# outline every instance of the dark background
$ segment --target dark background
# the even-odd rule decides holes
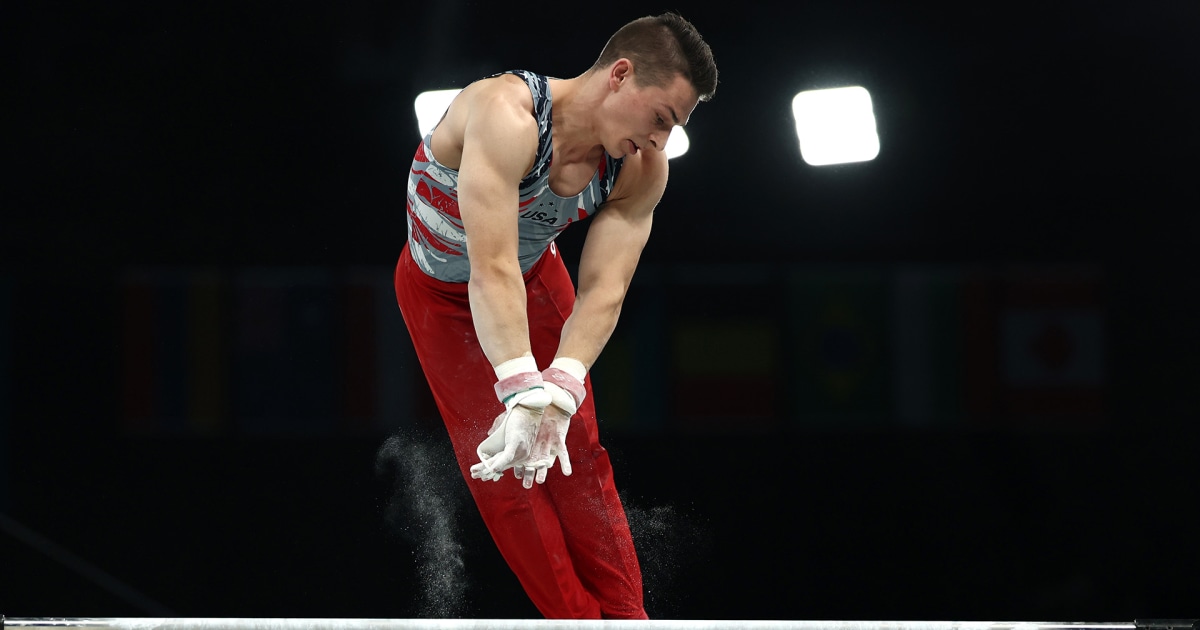
[[[722,74],[716,99],[700,105],[687,128],[692,150],[677,160],[621,326],[594,373],[603,426],[642,549],[650,616],[704,619],[932,619],[1110,621],[1199,614],[1196,450],[1200,359],[1195,309],[1199,195],[1195,175],[1200,97],[1200,3],[1186,2],[907,3],[823,0],[793,3],[514,5],[507,3],[6,3],[0,11],[5,46],[6,178],[0,247],[0,615],[21,616],[536,617],[483,531],[459,479],[438,464],[442,437],[412,360],[387,311],[387,278],[404,240],[404,174],[417,141],[413,97],[511,67],[570,77],[589,66],[612,31],[633,17],[678,8],[711,42]],[[865,85],[874,103],[882,150],[873,162],[814,169],[800,159],[789,102],[798,90]],[[1029,396],[1003,381],[1005,307],[1031,303],[1054,313],[1066,308],[1103,328],[1059,331],[1059,357],[1081,380],[1038,371]],[[939,279],[949,273],[950,314],[948,355],[929,350],[920,369],[896,349],[917,347],[879,289],[898,277]],[[137,307],[211,286],[217,326],[201,337],[141,326]],[[864,279],[857,338],[803,318],[806,286],[837,286],[846,271]],[[310,328],[271,327],[283,349],[257,363],[244,358],[246,314],[260,284],[283,292],[282,322],[295,312]],[[225,405],[182,401],[183,364],[206,355]],[[752,338],[760,355],[725,355],[731,373],[684,360],[709,335],[714,348]],[[450,526],[409,513],[413,484],[458,510]],[[947,406],[898,404],[913,378],[946,394]],[[135,406],[137,384],[156,378],[177,388],[157,407]],[[366,278],[378,306],[368,323],[347,278]],[[818,383],[859,383],[835,403],[817,406]],[[449,587],[432,579],[459,544],[463,566]],[[387,439],[409,465],[376,467]],[[586,228],[562,237],[569,261]],[[1069,340],[1101,350],[1080,360]],[[791,288],[795,272],[818,283]]]

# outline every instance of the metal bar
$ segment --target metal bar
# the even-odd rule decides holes
[[[2,620],[2,628],[57,630],[68,628],[99,630],[1003,630],[1137,630],[1134,623],[930,621],[740,620],[659,620],[637,621],[615,620],[477,619],[360,619],[338,618],[10,618]]]

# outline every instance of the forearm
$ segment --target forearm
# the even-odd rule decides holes
[[[519,270],[515,267],[511,270],[473,270],[468,288],[468,295],[477,337],[485,355],[494,367],[513,358],[532,355],[529,337],[525,288]]]
[[[571,314],[564,325],[558,350],[556,356],[571,358],[579,361],[589,370],[607,343],[615,329],[621,310],[624,292],[596,290],[579,296]]]

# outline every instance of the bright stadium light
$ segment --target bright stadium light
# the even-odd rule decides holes
[[[683,128],[679,126],[675,126],[670,133],[665,148],[665,152],[668,159],[680,156],[687,152],[690,145],[688,137]]]
[[[809,165],[818,166],[873,160],[878,154],[880,146],[870,95],[866,89],[858,86],[802,91],[793,98],[792,106],[802,157]]]
[[[422,139],[439,121],[453,99],[462,90],[458,89],[446,89],[444,90],[427,91],[419,94],[414,101],[414,108],[417,118],[418,130]],[[686,133],[681,126],[672,127],[665,149],[668,158],[677,157],[687,152],[690,143]]]

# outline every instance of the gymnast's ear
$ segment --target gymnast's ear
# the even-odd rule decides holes
[[[632,60],[622,57],[615,61],[608,69],[610,90],[617,91],[627,81],[632,80],[632,77],[634,69]]]

